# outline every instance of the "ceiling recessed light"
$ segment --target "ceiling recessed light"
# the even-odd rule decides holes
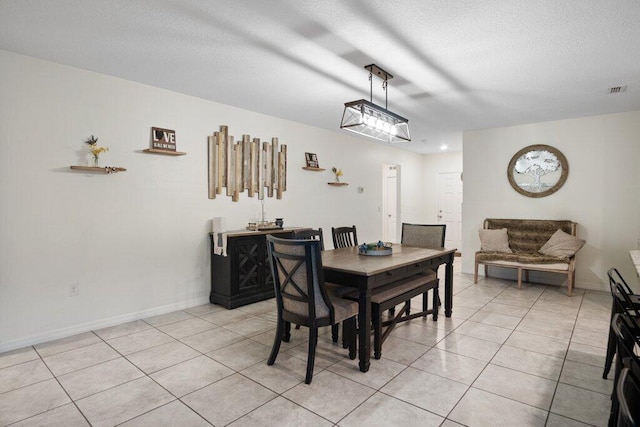
[[[440,150],[445,151],[443,150],[447,150],[448,146],[446,144],[442,144],[441,146],[440,144]]]

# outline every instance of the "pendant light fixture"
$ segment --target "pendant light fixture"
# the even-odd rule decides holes
[[[369,71],[370,91],[370,100],[368,101],[363,99],[345,103],[345,107],[341,123],[340,128],[354,132],[372,138],[390,143],[407,142],[411,140],[407,119],[387,109],[387,101],[388,97],[387,90],[388,80],[393,79],[392,75],[374,64],[363,67]],[[385,108],[372,103],[373,74],[384,80],[382,86],[385,93]]]

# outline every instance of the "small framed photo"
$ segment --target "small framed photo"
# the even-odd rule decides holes
[[[155,127],[151,127],[152,147],[153,149],[169,151],[176,151],[176,142],[175,131],[173,130]]]
[[[306,152],[305,155],[306,162],[306,166],[312,168],[319,168],[318,160],[317,159],[317,155],[314,153],[310,153]]]

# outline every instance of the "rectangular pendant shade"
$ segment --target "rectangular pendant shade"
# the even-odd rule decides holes
[[[407,119],[392,112],[371,102],[363,99],[346,103],[341,123],[341,128],[347,130],[372,138],[390,143],[407,142],[411,140]]]

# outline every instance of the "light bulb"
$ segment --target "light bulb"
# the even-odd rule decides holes
[[[390,131],[390,126],[389,122],[385,121],[383,124],[383,130],[385,133],[389,133]]]
[[[377,119],[376,122],[375,126],[377,130],[382,131],[383,127],[383,121],[381,119]]]
[[[397,134],[397,128],[394,124],[393,126],[391,126],[390,130],[390,134],[394,136],[398,135]]]

